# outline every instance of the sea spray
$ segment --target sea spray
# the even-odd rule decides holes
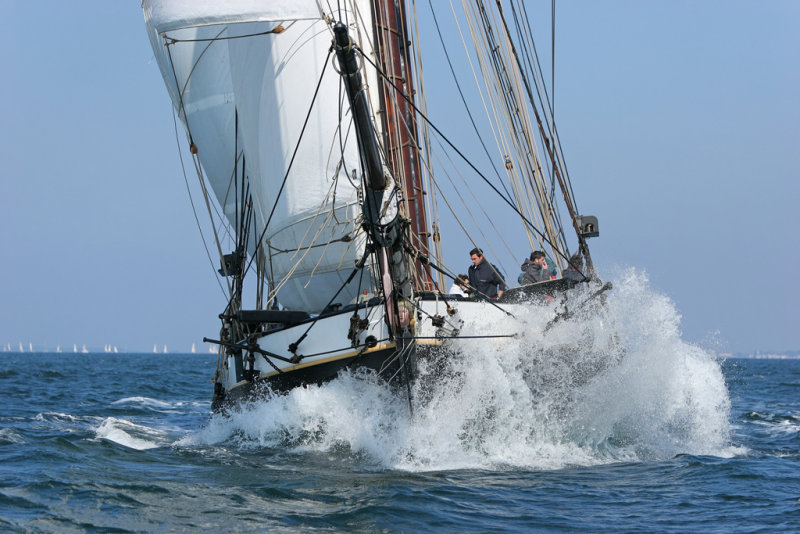
[[[729,398],[720,366],[710,353],[680,340],[679,317],[669,299],[649,289],[646,276],[631,269],[622,275],[606,298],[596,298],[584,307],[574,307],[591,294],[587,289],[570,294],[570,318],[549,324],[563,308],[557,303],[528,307],[525,312],[496,324],[464,324],[462,332],[468,335],[499,333],[517,334],[516,338],[456,340],[447,350],[420,363],[420,376],[412,391],[414,409],[411,415],[405,395],[366,373],[346,373],[326,385],[306,387],[248,404],[226,417],[215,415],[206,427],[183,439],[181,444],[231,444],[242,447],[273,447],[298,451],[316,451],[360,455],[379,467],[418,470],[519,467],[545,469],[623,461],[667,459],[679,454],[729,455]]]
[[[574,428],[582,430],[589,446],[613,455],[630,454],[639,459],[668,458],[680,453],[727,455],[725,448],[729,442],[729,425],[730,403],[723,375],[719,364],[710,353],[681,340],[679,329],[680,318],[669,299],[650,290],[644,275],[629,269],[615,286],[614,299],[610,301],[609,311],[613,318],[626,354],[600,378],[581,390],[582,401],[575,415]]]

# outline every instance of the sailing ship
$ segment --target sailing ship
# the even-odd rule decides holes
[[[483,104],[465,108],[477,136],[488,134],[497,150],[475,148],[483,162],[472,161],[447,135],[447,126],[429,118],[418,19],[439,28],[442,5],[418,18],[416,3],[403,0],[342,0],[337,2],[260,0],[197,3],[186,0],[143,0],[143,9],[149,38],[178,119],[183,126],[219,260],[218,279],[226,297],[219,335],[203,340],[219,346],[212,405],[217,410],[267,391],[280,392],[333,379],[344,369],[365,368],[410,394],[420,361],[447,349],[454,340],[508,336],[501,331],[471,335],[464,325],[513,316],[532,306],[548,306],[552,317],[545,328],[571,316],[565,300],[575,286],[589,287],[571,310],[608,290],[594,270],[586,239],[599,235],[597,218],[578,214],[525,7],[521,2],[464,2],[459,43],[473,69],[474,86]],[[477,198],[495,195],[504,220],[520,220],[517,231],[505,224],[500,234],[518,233],[528,249],[545,251],[559,277],[508,289],[498,299],[489,298],[473,285],[468,297],[447,294],[471,247],[496,243],[482,231],[498,223],[477,206]],[[447,72],[454,49],[446,47],[436,69]],[[471,79],[454,77],[461,98]],[[462,247],[457,260],[448,251],[448,239]],[[471,113],[484,108],[485,128]],[[475,201],[463,198],[464,185]],[[479,184],[487,193],[474,193]]]

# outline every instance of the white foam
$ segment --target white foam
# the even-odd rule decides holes
[[[766,418],[765,419],[750,422],[753,424],[765,427],[766,432],[772,435],[782,437],[788,435],[800,434],[800,424],[797,422],[799,418],[795,415],[790,413],[789,416],[792,420],[789,420],[772,416],[772,419],[767,418],[770,416],[761,416]]]
[[[154,408],[171,408],[174,406],[170,403],[147,397],[137,396],[133,397],[129,397],[118,400],[113,402],[112,404],[139,404],[143,406]]]
[[[54,428],[67,433],[85,433],[87,428],[92,428],[101,418],[94,416],[76,416],[69,414],[57,412],[43,412],[35,415],[34,420],[48,427]]]
[[[56,412],[43,412],[38,414],[33,418],[37,421],[50,422],[56,421],[63,422],[75,422],[79,421],[79,417],[64,413]]]
[[[514,320],[503,319],[503,331],[516,330],[521,337],[514,340],[459,340],[453,353],[435,365],[424,366],[414,391],[415,411],[411,418],[405,396],[394,394],[385,384],[361,374],[347,374],[324,386],[301,389],[249,405],[228,417],[215,416],[205,428],[180,440],[182,445],[206,445],[232,441],[240,446],[281,447],[293,450],[339,451],[364,455],[381,467],[414,470],[515,467],[546,469],[613,462],[665,459],[681,454],[736,455],[730,444],[729,399],[721,368],[712,353],[680,340],[678,315],[669,299],[650,290],[645,275],[630,270],[617,280],[605,307],[599,306],[574,319],[558,323],[544,336],[541,329],[556,313],[555,305],[533,309]],[[500,325],[464,325],[464,334],[490,333]],[[573,296],[572,303],[584,298],[585,294]]]
[[[8,428],[0,428],[0,442],[12,443],[16,444],[25,443],[25,439],[18,433],[14,429]]]
[[[129,421],[112,417],[108,417],[103,420],[99,427],[95,429],[95,434],[97,439],[105,439],[133,449],[140,450],[150,449],[169,444],[167,432],[136,424]]]

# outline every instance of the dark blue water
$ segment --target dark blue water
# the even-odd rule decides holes
[[[800,360],[735,360],[706,362],[722,371],[730,405],[700,407],[700,412],[722,410],[726,420],[721,443],[719,421],[709,420],[710,434],[693,423],[658,425],[625,417],[646,418],[648,409],[618,416],[610,434],[599,440],[574,426],[556,435],[516,428],[526,434],[495,446],[490,439],[506,425],[520,426],[513,415],[484,432],[478,427],[496,424],[500,412],[462,418],[453,438],[451,413],[437,422],[424,412],[409,418],[403,400],[393,399],[390,391],[360,376],[348,377],[338,383],[254,405],[229,419],[209,416],[210,379],[214,365],[214,355],[3,353],[0,357],[0,391],[4,392],[0,421],[0,530],[18,532],[304,531],[464,532],[574,530],[759,532],[800,531]],[[648,405],[651,400],[631,391],[628,402]],[[562,415],[574,425],[583,418],[573,411]],[[675,399],[654,406],[669,410]],[[550,427],[564,424],[554,416]],[[659,438],[671,444],[658,448]]]

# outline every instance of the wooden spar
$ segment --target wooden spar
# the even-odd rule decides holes
[[[383,136],[391,171],[401,181],[403,193],[400,209],[409,220],[413,243],[426,257],[430,255],[429,242],[430,234],[427,223],[419,155],[418,132],[416,118],[412,104],[394,88],[379,76],[378,81],[384,126]],[[405,0],[373,0],[374,26],[378,55],[378,63],[385,74],[413,103],[414,93],[408,33],[405,15]],[[414,269],[420,278],[415,283],[415,291],[430,291],[435,288],[429,266],[417,260]]]
[[[365,174],[364,199],[362,209],[364,216],[364,226],[370,237],[380,273],[380,284],[382,288],[390,333],[390,338],[394,336],[397,323],[398,300],[410,301],[413,297],[413,289],[409,273],[409,259],[405,249],[404,236],[408,230],[408,220],[396,214],[391,221],[381,221],[382,197],[390,179],[386,174],[382,165],[376,133],[371,120],[359,67],[346,25],[338,21],[334,26],[335,48],[342,77],[349,100]]]

